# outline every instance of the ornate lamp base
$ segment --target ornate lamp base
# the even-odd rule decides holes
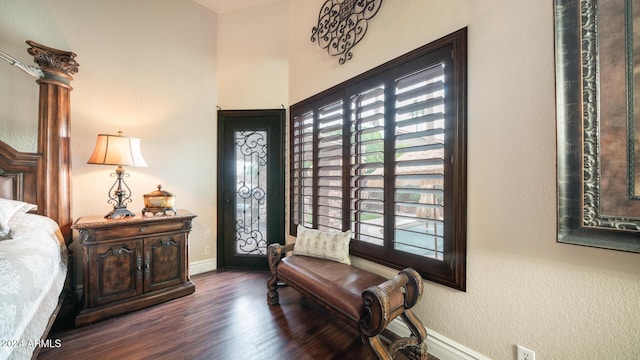
[[[131,217],[135,216],[135,214],[127,209],[126,206],[114,206],[114,209],[106,215],[105,214],[105,218],[112,218],[127,217]]]
[[[126,208],[126,203],[131,202],[131,191],[127,184],[124,182],[124,178],[130,175],[125,172],[122,166],[118,166],[116,170],[111,176],[116,176],[116,180],[109,191],[110,195],[108,202],[113,204],[114,209],[105,216],[105,218],[133,217],[135,214]]]

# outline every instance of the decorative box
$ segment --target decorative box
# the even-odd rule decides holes
[[[167,211],[172,211],[175,215],[176,211],[174,206],[175,200],[175,196],[167,191],[162,190],[162,185],[157,186],[158,189],[150,193],[144,195],[144,202],[145,208],[142,210],[142,214],[151,213],[154,215],[158,213],[167,214]]]

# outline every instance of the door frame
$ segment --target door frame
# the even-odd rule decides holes
[[[239,268],[236,266],[229,266],[225,258],[224,224],[225,218],[225,214],[224,210],[225,206],[224,191],[225,184],[224,175],[225,171],[224,162],[224,136],[227,124],[240,119],[255,118],[276,117],[281,130],[275,134],[278,141],[269,145],[270,148],[277,147],[282,155],[277,159],[281,172],[281,180],[277,182],[277,189],[269,189],[269,194],[274,193],[276,204],[280,204],[275,212],[270,212],[270,216],[281,219],[270,224],[277,240],[268,243],[276,243],[284,244],[285,238],[285,178],[286,174],[285,163],[285,143],[286,109],[263,109],[261,110],[218,110],[217,115],[218,124],[217,149],[217,236],[216,240],[217,248],[217,256],[216,266],[218,269],[231,268]],[[255,267],[241,267],[244,269],[255,269]],[[265,253],[265,264],[267,257]],[[265,265],[264,269],[268,269]]]

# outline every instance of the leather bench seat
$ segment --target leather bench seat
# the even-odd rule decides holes
[[[387,279],[383,277],[349,265],[312,257],[297,255],[283,258],[277,269],[279,278],[290,284],[293,284],[330,305],[357,324],[364,311],[362,296],[363,291],[370,287],[384,283]]]
[[[280,303],[278,288],[288,286],[299,292],[310,300],[314,301],[345,322],[358,330],[361,339],[373,356],[379,360],[392,360],[399,350],[403,349],[410,360],[428,360],[427,346],[425,342],[427,334],[424,325],[410,310],[419,301],[423,291],[423,279],[414,269],[406,268],[390,279],[385,278],[354,266],[322,258],[311,257],[293,253],[295,242],[283,245],[275,243],[268,246],[268,263],[272,276],[267,283],[267,304],[276,305]],[[397,318],[401,319],[412,333],[408,336],[401,336],[390,331],[387,326]]]

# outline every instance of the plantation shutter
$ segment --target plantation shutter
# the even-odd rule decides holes
[[[351,97],[350,156],[350,204],[352,239],[379,246],[384,246],[384,189],[385,185],[384,158],[385,106],[384,98],[385,94],[384,85],[379,85]]]
[[[292,123],[292,157],[291,174],[292,180],[291,193],[291,204],[292,208],[291,221],[292,232],[298,224],[311,228],[313,220],[313,205],[312,201],[313,187],[313,112],[308,112],[294,117]]]
[[[318,109],[318,147],[317,172],[318,206],[317,227],[321,230],[329,230],[342,231],[342,203],[343,193],[342,182],[343,176],[342,172],[343,156],[343,103],[341,100]]]
[[[394,147],[395,151],[394,208],[394,249],[400,251],[439,260],[443,260],[444,222],[444,202],[445,110],[445,81],[444,64],[441,63],[400,78],[395,81],[395,111]]]
[[[386,266],[400,269],[408,267],[418,270],[423,277],[461,290],[465,290],[466,264],[466,132],[466,53],[467,45],[465,28],[346,81],[292,106],[291,111],[291,198],[290,233],[295,236],[297,224],[331,231],[351,229],[350,254]]]

